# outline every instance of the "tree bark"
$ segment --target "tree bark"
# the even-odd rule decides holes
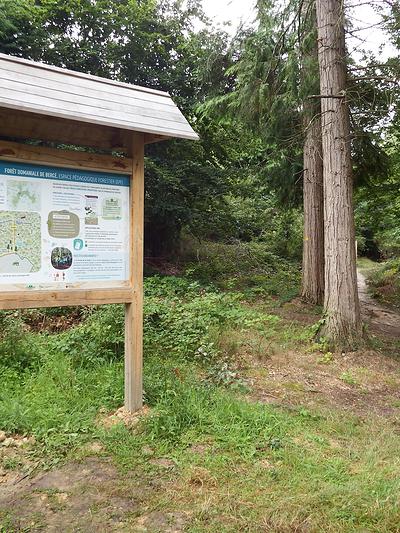
[[[325,293],[324,304],[326,320],[323,334],[331,344],[338,348],[347,349],[355,348],[362,339],[362,327],[357,286],[353,200],[353,188],[349,110],[346,95],[346,77],[344,21],[344,11],[343,0],[316,0],[316,6],[318,37],[318,57],[319,61],[322,122],[322,139],[325,237]]]
[[[306,112],[306,127],[304,147],[303,194],[304,222],[302,279],[302,298],[313,304],[322,304],[324,296],[324,221],[323,198],[323,174],[321,128],[321,121],[319,113],[310,118],[310,114]]]
[[[318,92],[319,85],[318,68],[318,49],[315,34],[315,25],[316,17],[314,0],[303,0],[301,15],[303,30],[301,78],[304,101],[303,112],[304,122],[303,177],[303,200],[304,222],[302,280],[302,290],[301,295],[304,300],[314,304],[322,304],[324,296],[324,223],[323,200],[323,175],[320,101],[307,98],[314,91]]]

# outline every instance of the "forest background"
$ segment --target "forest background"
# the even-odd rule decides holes
[[[44,1],[3,1],[0,19],[1,52],[93,74],[168,91],[202,137],[199,143],[167,142],[148,148],[146,171],[146,256],[151,257],[173,257],[179,249],[184,235],[227,243],[233,241],[263,243],[270,252],[292,260],[300,260],[302,247],[302,146],[304,133],[299,126],[304,96],[300,81],[302,43],[298,39],[299,24],[292,20],[296,15],[296,3],[288,2],[286,7],[266,1],[258,1],[256,25],[240,29],[233,37],[218,27],[213,27],[202,11],[200,2],[127,2]],[[396,148],[399,134],[397,106],[397,81],[398,57],[387,58],[383,63],[378,56],[364,55],[359,51],[361,71],[350,56],[349,86],[353,135],[352,151],[355,172],[357,236],[359,252],[375,258],[386,258],[399,253],[398,156]],[[385,8],[380,26],[385,28],[395,48],[398,43],[398,7],[394,1],[390,14]],[[285,31],[285,46],[275,50],[274,45]],[[267,70],[273,65],[275,73]],[[350,18],[348,32],[352,32]],[[266,79],[274,73],[275,79]]]

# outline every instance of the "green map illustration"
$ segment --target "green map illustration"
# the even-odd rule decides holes
[[[40,270],[41,264],[41,219],[39,213],[27,212],[0,211],[0,274],[25,273],[36,272]]]
[[[9,207],[18,211],[40,211],[40,183],[12,180],[7,180],[7,193],[8,205]]]

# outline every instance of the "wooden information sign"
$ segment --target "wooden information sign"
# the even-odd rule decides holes
[[[125,407],[132,411],[142,407],[143,275],[144,187],[144,144],[174,137],[197,139],[196,135],[167,94],[27,61],[0,54],[0,309],[18,309],[22,308],[125,303]],[[51,147],[37,143],[71,143],[70,151]],[[106,154],[94,153],[93,148],[110,152]],[[121,155],[112,155],[116,149]]]

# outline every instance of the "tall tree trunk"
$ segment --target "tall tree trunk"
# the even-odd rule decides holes
[[[318,111],[313,105],[310,110],[318,113],[310,117],[310,113],[306,113],[305,128],[303,184],[304,228],[303,251],[302,280],[302,299],[314,304],[322,304],[324,296],[324,221],[323,198],[323,173],[321,127],[321,119]]]
[[[323,172],[321,126],[321,109],[319,100],[310,100],[308,96],[319,91],[318,60],[318,50],[316,38],[316,17],[314,0],[304,0],[302,5],[301,14],[303,28],[301,45],[302,51],[302,59],[301,78],[304,101],[303,114],[304,120],[303,179],[303,199],[304,223],[302,278],[302,299],[314,304],[322,304],[324,296],[324,223],[323,200]]]
[[[343,0],[316,0],[316,6],[318,37],[318,52],[320,75],[322,123],[322,139],[324,190],[325,254],[325,294],[324,305],[326,316],[326,323],[323,333],[330,343],[339,348],[355,348],[363,337],[357,286],[353,200],[353,187],[350,136],[349,108],[346,98],[346,77],[344,21],[344,11]]]

